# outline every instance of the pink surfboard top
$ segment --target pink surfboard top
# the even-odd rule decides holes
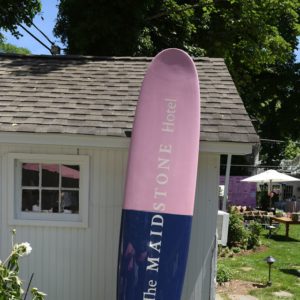
[[[150,212],[157,212],[182,215],[193,215],[199,150],[200,130],[200,95],[198,75],[193,61],[184,51],[177,49],[168,49],[159,53],[150,64],[145,76],[142,86],[136,112],[130,148],[125,189],[124,209]]]

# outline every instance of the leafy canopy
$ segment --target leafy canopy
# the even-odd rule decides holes
[[[25,23],[26,25],[30,26],[33,18],[41,9],[41,5],[40,0],[0,0],[0,28],[6,31],[10,31],[14,36],[18,37],[20,34],[18,30],[17,25],[21,23]],[[0,41],[4,38],[0,33]]]
[[[1,42],[0,40],[0,53],[13,53],[18,54],[27,55],[31,54],[30,50],[27,49],[22,47],[18,47],[13,45],[9,43]]]
[[[55,32],[67,46],[67,52],[71,54],[116,55],[143,55],[152,56],[164,48],[171,47],[181,48],[195,56],[223,57],[229,69],[240,94],[258,132],[262,138],[284,140],[295,140],[300,138],[300,121],[299,86],[300,78],[299,65],[295,63],[294,51],[297,46],[297,38],[300,34],[299,16],[300,10],[300,0],[200,0],[196,1],[180,0],[111,1],[101,0],[61,0]],[[284,155],[284,147],[269,143],[262,145],[263,161],[269,164],[277,164],[279,159]]]

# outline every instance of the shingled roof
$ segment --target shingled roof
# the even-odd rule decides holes
[[[105,136],[126,136],[130,135],[136,105],[142,80],[151,58],[121,57],[68,57],[0,55],[0,132],[60,133]],[[227,69],[223,59],[207,58],[196,58],[195,62],[198,70],[201,88],[201,140],[210,141],[256,143],[258,139],[251,122]]]

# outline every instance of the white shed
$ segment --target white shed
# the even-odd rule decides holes
[[[4,258],[10,251],[10,228],[17,228],[17,241],[28,241],[33,247],[33,253],[21,263],[21,276],[26,282],[34,272],[33,284],[48,294],[47,300],[83,300],[115,300],[118,242],[122,200],[130,133],[141,82],[150,59],[126,57],[120,58],[80,57],[18,56],[0,55],[0,211],[1,215],[0,234],[0,258]],[[258,142],[258,138],[222,59],[199,58],[195,60],[199,74],[202,100],[201,105],[202,123],[196,201],[188,266],[184,288],[183,300],[205,300],[214,299],[214,267],[216,220],[217,216],[220,154],[246,154],[251,152],[252,145]]]

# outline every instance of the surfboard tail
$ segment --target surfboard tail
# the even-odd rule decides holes
[[[189,244],[189,233],[191,229],[192,217],[188,216],[168,214],[160,214],[152,212],[147,212],[128,210],[123,210],[122,217],[122,241],[120,245],[120,252],[118,288],[118,300],[157,299],[170,299],[175,300],[180,298],[183,284]]]

